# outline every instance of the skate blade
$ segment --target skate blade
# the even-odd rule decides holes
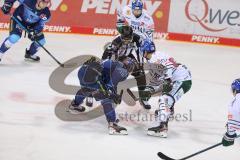
[[[82,113],[84,113],[79,111],[68,109],[70,108],[66,108],[66,112],[70,112],[69,113],[74,115],[78,115]]]
[[[112,130],[109,130],[109,135],[128,135],[128,132],[125,130],[120,131],[122,132],[117,132]]]
[[[147,135],[157,137],[163,138],[167,138],[167,136],[168,136],[166,132],[159,132],[157,133],[152,131],[148,131],[147,134]]]
[[[63,68],[74,68],[78,66],[78,64],[77,63],[67,64],[65,64],[65,63],[60,66]]]
[[[41,62],[39,61],[41,60],[37,61],[27,58],[23,59],[27,62],[37,63]]]

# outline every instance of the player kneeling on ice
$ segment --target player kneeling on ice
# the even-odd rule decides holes
[[[48,22],[51,16],[49,8],[51,4],[51,0],[17,0],[21,3],[20,4],[14,12],[12,17],[10,21],[10,35],[5,40],[2,44],[0,48],[0,62],[4,53],[14,44],[18,42],[22,35],[23,29],[26,28],[30,34],[28,34],[28,38],[32,41],[32,43],[29,49],[26,49],[25,58],[27,60],[35,61],[40,61],[40,57],[36,56],[37,50],[38,51],[40,46],[34,41],[38,41],[41,45],[45,45],[45,40],[43,32],[42,32],[44,28],[46,22]],[[1,9],[4,14],[9,14],[11,9],[13,5],[16,0],[5,0],[3,5]]]
[[[143,55],[147,60],[149,64],[151,78],[149,86],[151,86],[156,93],[159,89],[162,93],[159,99],[159,110],[156,111],[156,119],[158,123],[157,127],[148,128],[148,135],[153,136],[157,136],[166,138],[168,129],[168,121],[171,115],[174,111],[174,105],[182,96],[184,94],[190,90],[192,83],[191,78],[191,74],[185,65],[180,64],[176,63],[174,59],[168,55],[164,53],[155,51],[155,44],[151,41],[144,41],[141,50]]]
[[[223,146],[229,146],[234,144],[234,139],[237,137],[236,132],[238,130],[240,130],[240,79],[235,79],[237,80],[234,80],[231,86],[234,97],[234,98],[230,104],[228,110],[229,112],[227,126],[227,131],[224,136],[222,140]]]
[[[126,80],[130,72],[132,72],[134,63],[128,57],[124,57],[121,61],[106,60],[102,62],[96,61],[96,59],[92,58],[83,64],[78,73],[78,77],[80,82],[81,88],[76,94],[75,98],[69,107],[69,112],[73,114],[77,114],[85,111],[85,107],[81,105],[86,97],[94,97],[97,101],[101,101],[105,115],[109,125],[109,134],[120,134],[127,135],[127,129],[118,125],[115,110],[113,105],[121,103],[121,97],[122,93],[117,95],[117,86],[119,82]]]

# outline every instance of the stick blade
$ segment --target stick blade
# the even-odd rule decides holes
[[[161,159],[166,160],[176,160],[174,159],[173,159],[167,156],[161,152],[158,152],[158,155]]]
[[[73,68],[77,66],[77,63],[73,63],[71,64],[62,64],[61,67],[64,68]]]

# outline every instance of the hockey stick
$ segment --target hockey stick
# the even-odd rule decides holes
[[[134,101],[138,101],[140,98],[141,97],[136,97],[128,87],[127,89],[127,93],[132,97]],[[161,92],[160,90],[152,92],[151,91],[151,95],[154,95]]]
[[[60,67],[67,68],[71,68],[77,65],[78,64],[64,64],[62,63],[53,56],[41,43],[36,40],[34,40],[40,47],[44,49],[49,56],[52,57],[52,58],[55,62],[59,64]],[[21,24],[21,22],[15,17],[11,14],[8,15],[24,30],[29,34],[31,34],[29,30]]]
[[[108,90],[105,89],[105,88],[100,81],[97,81],[97,83],[98,83],[100,87],[100,91],[109,98],[111,99],[111,94]],[[115,99],[112,99],[113,100],[115,104],[120,104],[121,103],[121,101],[120,99],[120,103]],[[119,95],[121,97],[119,98],[122,99],[123,91],[122,89]]]
[[[185,157],[180,159],[174,159],[167,156],[161,152],[158,152],[158,155],[161,159],[166,160],[185,160],[195,156],[202,153],[214,148],[215,148],[223,144],[221,141],[220,143],[218,143],[214,145],[200,151]],[[239,138],[240,136],[239,134],[236,138]]]
[[[127,89],[127,93],[135,100],[133,101],[138,101],[140,99],[136,97],[128,87]]]

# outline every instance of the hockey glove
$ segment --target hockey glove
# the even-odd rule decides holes
[[[107,85],[108,90],[109,98],[113,100],[115,104],[120,104],[121,103],[123,91],[121,91],[120,95],[115,92],[117,89],[118,88],[112,88],[112,87]]]
[[[43,36],[43,33],[41,32],[32,32],[28,34],[28,38],[32,41],[36,41],[42,38],[39,37]]]
[[[226,132],[223,138],[222,137],[222,142],[223,146],[230,146],[234,144],[234,140],[237,136],[236,133],[232,135],[230,135],[227,133]]]
[[[151,97],[152,93],[151,90],[147,89],[143,90],[139,90],[139,95],[141,100],[148,101]]]
[[[7,2],[5,2],[1,8],[2,12],[6,15],[9,14],[13,5],[13,3]]]
[[[110,46],[108,47],[107,47],[102,56],[102,60],[109,59],[111,59],[112,55],[115,54],[114,49]]]
[[[114,102],[116,104],[120,104],[122,99],[122,96],[117,94],[111,94],[110,97]]]
[[[164,79],[163,88],[162,92],[165,93],[169,93],[172,89],[173,85],[170,79],[166,79],[165,81]]]

